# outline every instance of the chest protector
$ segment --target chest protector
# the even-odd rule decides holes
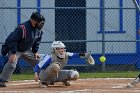
[[[68,59],[68,55],[66,51],[65,53],[65,58],[60,58],[57,56],[55,55],[57,54],[51,54],[52,63],[57,62],[60,64],[60,68],[62,69],[67,63]]]

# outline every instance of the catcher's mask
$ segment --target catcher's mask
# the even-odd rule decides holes
[[[54,41],[51,46],[52,49],[52,53],[56,55],[57,57],[61,58],[65,58],[65,50],[66,52],[65,48],[66,46],[60,41]]]
[[[32,19],[38,22],[45,21],[44,15],[43,17],[41,14],[37,12],[33,12],[31,16],[31,20]]]
[[[37,21],[37,24],[36,22],[35,27],[39,29],[40,31],[43,27],[45,22],[45,17],[41,15],[41,14],[37,12],[33,12],[31,16],[31,19]]]

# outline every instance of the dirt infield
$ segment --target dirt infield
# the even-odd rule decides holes
[[[80,79],[76,81],[73,81],[71,86],[67,87],[66,87],[61,83],[57,83],[54,85],[49,86],[46,88],[40,88],[38,84],[38,82],[34,82],[33,80],[17,81],[12,81],[8,83],[7,82],[7,87],[5,88],[0,88],[0,93],[140,93],[140,84],[139,84],[134,88],[129,89],[125,87],[128,82],[132,81],[132,79],[119,79],[115,78],[115,79],[108,78],[104,79],[99,78],[97,79]]]

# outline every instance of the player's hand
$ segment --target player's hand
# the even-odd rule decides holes
[[[11,62],[15,62],[17,57],[16,54],[11,54],[9,58],[8,62],[13,63]]]
[[[40,59],[40,55],[37,53],[33,54],[35,55],[35,59]]]
[[[38,73],[35,73],[34,78],[34,79],[37,83],[39,79]]]

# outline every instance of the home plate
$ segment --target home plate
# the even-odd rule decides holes
[[[115,85],[111,88],[126,88],[126,84],[116,84],[118,85]]]

